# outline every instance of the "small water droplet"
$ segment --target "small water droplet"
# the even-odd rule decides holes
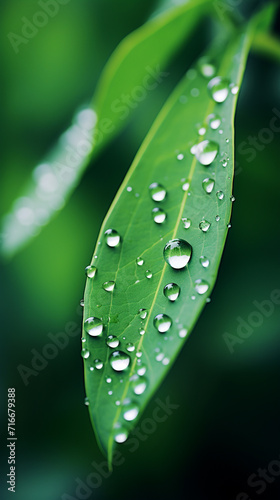
[[[158,354],[157,354],[156,358],[155,356],[156,361],[160,362],[162,361],[164,357],[164,353],[162,352]]]
[[[138,405],[134,403],[129,403],[131,404],[127,404],[124,408],[123,417],[126,421],[131,421],[135,420],[139,413],[139,409]]]
[[[103,362],[99,359],[95,359],[93,364],[94,368],[97,368],[95,369],[99,370],[103,368]]]
[[[145,334],[145,330],[144,329],[140,327],[139,329],[139,333],[140,335],[144,335]]]
[[[228,223],[227,226],[228,230],[229,229],[232,227],[231,223]]]
[[[210,178],[205,178],[202,183],[202,187],[207,194],[211,194],[215,185],[215,180]]]
[[[153,323],[155,327],[158,331],[160,333],[164,333],[168,331],[172,325],[172,321],[170,317],[167,315],[163,314],[159,314],[154,317]]]
[[[223,191],[217,191],[216,195],[218,199],[219,201],[220,199],[220,201],[224,199],[224,195]]]
[[[85,397],[84,402],[85,405],[88,406],[89,406],[90,402],[89,404],[89,398],[87,397]]]
[[[113,292],[113,291],[115,287],[115,282],[113,281],[106,281],[108,282],[104,282],[102,286],[103,289],[108,292]]]
[[[120,372],[126,369],[129,365],[131,360],[130,361],[130,356],[122,351],[114,351],[110,356],[110,364],[113,369],[118,372]]]
[[[160,184],[156,183],[152,183],[149,187],[152,199],[157,202],[163,201],[165,198],[167,193],[166,192],[165,188]]]
[[[179,333],[179,337],[181,338],[185,338],[186,337],[188,332],[186,328],[181,328],[183,329],[180,329]]]
[[[128,186],[127,189],[128,192],[131,192],[132,191],[132,187]]]
[[[97,270],[96,266],[90,265],[85,268],[86,277],[87,276],[89,278],[94,278],[96,274]]]
[[[146,389],[148,384],[148,379],[147,381],[146,377],[140,377],[142,378],[136,377],[138,378],[134,380],[132,385],[134,394],[139,395],[143,394],[144,393]]]
[[[115,430],[114,434],[114,438],[115,442],[119,443],[119,444],[124,442],[127,440],[128,434],[128,430],[123,427],[119,427],[119,428]]]
[[[214,130],[218,129],[221,123],[221,119],[219,115],[212,113],[207,117],[207,121],[209,124],[212,130]]]
[[[206,220],[202,220],[199,224],[199,229],[201,229],[201,231],[206,232],[208,231],[211,225],[211,223]]]
[[[160,208],[157,207],[152,210],[153,219],[157,224],[161,224],[162,223],[166,220],[167,214]]]
[[[99,336],[102,334],[103,330],[103,323],[101,319],[94,317],[89,317],[84,323],[84,327],[86,332],[91,336]]]
[[[106,377],[105,381],[106,379],[106,383],[111,383],[112,382],[112,378],[110,377]]]
[[[106,242],[109,247],[113,248],[119,245],[120,241],[120,236],[116,230],[113,229],[109,229],[105,231],[105,234]]]
[[[140,309],[139,309],[138,313],[141,319],[146,319],[148,312],[146,309],[142,308]]]
[[[151,271],[149,270],[148,269],[145,273],[146,278],[151,279],[152,277],[153,276]]]
[[[215,216],[215,221],[218,222],[220,221],[220,216],[218,215]]]
[[[144,259],[141,257],[137,257],[136,262],[138,266],[142,266],[144,263]]]
[[[164,365],[168,365],[170,361],[169,358],[165,357],[164,358],[162,361],[163,366]]]
[[[84,359],[88,359],[90,356],[90,351],[86,349],[82,349],[81,354],[81,355]]]
[[[230,201],[233,202],[235,201],[235,197],[234,196],[230,196]]]
[[[211,96],[215,102],[219,103],[223,103],[226,99],[228,97],[229,91],[229,81],[225,78],[224,78],[217,76],[212,79],[208,84],[208,88]]]
[[[197,279],[195,282],[195,289],[198,294],[201,295],[205,294],[208,290],[209,289],[209,285],[205,280],[201,279]]]
[[[205,166],[209,166],[215,159],[218,153],[219,149],[219,147],[217,143],[213,141],[205,140],[196,145],[195,154],[195,155],[197,159],[201,164]]]
[[[211,63],[207,57],[203,57],[199,59],[198,63],[198,67],[201,74],[203,76],[206,78],[210,78],[213,77],[216,71],[216,70],[215,66]]]
[[[191,225],[191,219],[187,218],[182,218],[182,221],[185,229],[188,229]]]
[[[146,373],[147,369],[148,368],[144,365],[140,365],[142,366],[139,366],[137,370],[137,374],[140,376],[142,376]],[[139,359],[138,361],[140,361]]]
[[[108,347],[113,348],[114,348],[118,347],[120,343],[118,338],[117,337],[113,335],[109,335],[106,339],[106,343]]]
[[[84,307],[84,299],[81,299],[80,302],[80,306],[83,307]]]
[[[184,159],[184,155],[181,153],[177,155],[177,159],[180,161]]]
[[[174,269],[181,269],[185,267],[189,262],[191,258],[192,254],[192,247],[187,241],[180,239],[173,239],[166,244],[164,248],[163,255],[166,262]]]
[[[188,191],[189,187],[190,187],[190,183],[188,182],[184,182],[182,186],[182,190],[184,191]]]
[[[206,128],[204,127],[200,127],[198,131],[198,133],[201,137],[202,136],[206,133]]]
[[[204,256],[201,256],[200,259],[199,259],[202,266],[202,267],[207,268],[209,267],[210,262],[208,258]]]
[[[177,284],[173,283],[169,283],[164,287],[164,291],[163,292],[165,296],[166,297],[172,302],[176,301],[180,294],[180,288]]]
[[[227,143],[229,143],[229,139],[227,137],[225,141]]]
[[[133,343],[129,342],[126,344],[126,350],[129,352],[133,352],[135,349],[135,347]]]
[[[239,86],[233,83],[232,82],[229,86],[232,94],[235,95],[237,94],[239,90]]]

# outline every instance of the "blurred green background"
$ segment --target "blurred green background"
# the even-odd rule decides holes
[[[236,198],[230,230],[215,290],[192,335],[157,395],[163,402],[167,397],[179,407],[132,454],[124,445],[121,449],[124,459],[91,495],[84,492],[84,498],[105,499],[147,498],[234,499],[244,490],[251,499],[260,498],[255,489],[247,485],[247,478],[280,457],[279,423],[280,413],[279,391],[280,305],[241,345],[237,344],[231,354],[223,338],[225,332],[236,334],[238,315],[245,320],[256,309],[252,301],[268,300],[273,289],[280,289],[279,270],[279,132],[250,163],[247,155],[237,153],[239,168],[234,188]],[[25,500],[52,500],[76,498],[77,477],[84,481],[93,470],[92,462],[101,463],[104,459],[97,446],[84,401],[83,367],[80,355],[80,336],[76,334],[39,375],[29,377],[29,385],[25,386],[17,370],[19,363],[31,368],[32,348],[40,352],[49,341],[48,334],[62,332],[69,320],[80,326],[81,314],[79,304],[85,284],[84,268],[90,261],[100,225],[129,166],[148,129],[171,90],[213,36],[213,25],[205,20],[187,46],[183,47],[169,66],[170,75],[139,107],[129,126],[90,166],[67,205],[36,239],[10,261],[1,263],[2,368],[3,372],[1,415],[3,430],[1,499],[11,498],[6,487],[7,462],[6,431],[6,392],[8,387],[16,387],[17,473],[16,499]],[[2,151],[0,193],[1,215],[7,212],[36,165],[68,125],[76,108],[90,99],[103,66],[119,41],[146,20],[157,3],[150,0],[72,0],[61,6],[58,14],[15,54],[7,37],[8,32],[20,33],[23,15],[30,19],[39,8],[36,1],[2,0],[0,21],[4,42],[1,47],[3,73],[2,110]],[[268,127],[275,107],[280,111],[280,67],[251,54],[239,100],[236,124],[236,145],[259,135],[261,130]],[[278,499],[280,490],[280,477],[276,476],[261,494],[262,499]],[[156,404],[153,400],[142,418],[151,417]]]

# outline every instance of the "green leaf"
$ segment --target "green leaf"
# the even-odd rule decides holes
[[[115,136],[127,122],[135,106],[139,104],[143,97],[143,90],[150,93],[162,82],[167,75],[163,70],[166,64],[185,38],[191,34],[202,14],[211,4],[210,0],[191,0],[178,7],[169,8],[146,23],[123,40],[113,54],[105,68],[93,99],[93,106],[88,109],[80,110],[74,117],[72,126],[65,132],[53,149],[34,170],[31,178],[20,196],[15,202],[11,212],[4,217],[1,233],[1,254],[8,256],[13,255],[43,228],[64,205],[78,184],[91,158]],[[127,103],[122,103],[123,99],[128,99]]]
[[[236,36],[229,42],[219,40],[186,76],[176,89],[162,110],[140,149],[115,199],[103,224],[91,264],[97,268],[96,277],[87,279],[84,302],[84,320],[94,317],[102,320],[104,326],[101,336],[90,336],[84,328],[82,353],[85,357],[85,382],[90,414],[99,443],[111,462],[115,443],[115,437],[131,430],[158,386],[169,370],[197,320],[214,286],[229,224],[232,204],[231,196],[234,167],[234,135],[233,122],[237,96],[235,85],[232,94],[229,83],[240,86],[252,36],[249,30]],[[180,238],[192,246],[192,257],[185,269],[175,270],[164,260],[163,251],[168,241]],[[205,63],[213,64],[216,75],[228,80],[225,90],[229,95],[222,104],[213,100],[207,87],[208,79],[201,75],[201,67],[211,72],[211,65]],[[219,151],[212,164],[206,167],[198,149],[195,157],[190,151],[192,146],[206,140],[217,144]],[[111,367],[112,352],[119,350],[129,355],[131,360],[127,369],[119,373]],[[160,313],[172,319],[172,327],[165,333],[159,333],[153,320]],[[149,187],[154,182],[163,186],[167,193],[163,201],[153,201]],[[181,289],[179,297],[173,303],[163,294],[164,286],[176,283]],[[114,249],[107,245],[105,232],[111,229],[116,231],[122,239]],[[123,415],[129,408],[128,401],[137,407],[138,417],[132,421],[126,421]],[[153,221],[156,207],[166,212],[166,220],[160,224]],[[106,336],[116,336],[120,344],[114,349],[106,345]],[[215,129],[209,125],[212,115],[218,115],[222,123]],[[148,385],[142,394],[135,394],[134,386],[141,382]],[[116,282],[112,293],[103,289],[105,282]],[[208,178],[216,182],[211,193],[206,192],[203,186],[211,190]],[[135,346],[135,351],[127,352],[127,342]],[[104,365],[100,370],[95,368],[96,358]],[[141,308],[147,311],[146,317],[141,318],[138,313]],[[144,376],[136,372],[143,366],[147,368]],[[145,261],[141,266],[136,263],[138,256]],[[133,408],[128,416],[133,417]]]

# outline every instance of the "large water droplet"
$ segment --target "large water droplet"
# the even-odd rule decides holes
[[[149,187],[152,199],[157,202],[163,201],[165,199],[166,195],[166,191],[164,187],[160,184],[156,183],[152,183]]]
[[[110,364],[113,369],[118,372],[120,372],[126,369],[129,365],[131,360],[130,361],[130,356],[122,351],[114,351],[110,356]]]
[[[124,406],[123,417],[126,421],[131,421],[135,420],[139,413],[139,409],[138,405],[134,403],[131,403]]]
[[[199,259],[202,266],[202,267],[207,268],[209,267],[210,262],[208,258],[204,256],[201,256],[200,259]]]
[[[155,327],[158,331],[160,333],[164,333],[168,331],[172,325],[172,321],[170,317],[167,315],[163,314],[159,314],[155,316],[153,322]]]
[[[158,224],[160,224],[164,222],[167,216],[165,212],[161,209],[156,207],[152,210],[153,220]]]
[[[214,130],[218,129],[221,123],[221,119],[219,115],[212,113],[207,117],[207,121],[209,124],[212,130]]]
[[[215,102],[219,103],[223,103],[225,101],[229,94],[229,80],[226,79],[218,76],[216,77],[215,77],[208,83],[208,87],[210,94]]]
[[[195,282],[195,289],[198,294],[201,295],[205,294],[208,290],[209,289],[209,285],[205,280],[201,279],[197,279]]]
[[[124,427],[120,427],[114,431],[114,438],[115,442],[120,443],[122,443],[126,441],[128,436],[128,431]]]
[[[139,395],[143,394],[146,389],[148,384],[148,379],[147,381],[146,377],[138,377],[133,381],[132,385],[134,393],[134,394]]]
[[[207,166],[211,164],[215,159],[218,153],[219,149],[219,147],[217,143],[213,141],[205,140],[196,145],[195,151],[195,155],[197,159],[202,165]]]
[[[86,332],[91,336],[99,336],[102,334],[103,328],[103,323],[101,319],[94,317],[89,317],[84,323],[84,327]]]
[[[113,292],[115,286],[115,282],[113,281],[108,281],[104,283],[103,283],[102,287],[105,291],[109,292]]]
[[[109,335],[106,340],[107,347],[108,346],[112,348],[115,348],[119,346],[119,342],[120,343],[118,338],[117,337],[113,335]]]
[[[199,224],[199,229],[201,229],[201,231],[206,232],[208,231],[211,225],[211,223],[206,220],[202,220]]]
[[[166,262],[174,269],[181,269],[185,267],[191,259],[192,253],[192,247],[187,241],[180,239],[173,239],[166,244],[164,248],[163,255]]]
[[[136,262],[138,266],[142,266],[144,263],[144,259],[141,257],[137,257]]]
[[[215,185],[215,180],[210,178],[205,178],[202,183],[202,186],[204,190],[207,194],[211,194]]]
[[[176,301],[179,296],[180,292],[180,288],[177,284],[173,283],[168,283],[164,288],[164,295],[172,302]]]
[[[116,230],[112,229],[109,229],[105,231],[105,236],[107,245],[112,248],[116,247],[120,242],[120,236]]]
[[[87,276],[89,278],[94,278],[96,274],[97,270],[96,266],[90,265],[85,268],[86,277]]]

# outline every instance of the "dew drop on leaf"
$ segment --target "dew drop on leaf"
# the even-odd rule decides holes
[[[120,343],[118,338],[117,337],[113,335],[109,335],[106,340],[106,342],[107,346],[111,348],[115,348],[119,346],[119,342]]]
[[[177,159],[180,161],[184,159],[184,155],[181,153],[177,155]]]
[[[238,85],[237,85],[233,83],[232,82],[229,86],[232,94],[235,95],[238,93],[239,89]]]
[[[205,294],[208,290],[209,289],[209,285],[205,280],[201,279],[197,279],[195,282],[195,289],[198,294],[201,295]]]
[[[103,330],[103,323],[101,319],[95,317],[91,317],[87,319],[86,319],[84,323],[84,327],[86,332],[91,336],[99,336],[102,334]]]
[[[180,338],[184,338],[186,337],[188,332],[186,328],[181,328],[179,331],[179,336]]]
[[[147,377],[136,377],[138,378],[134,380],[132,384],[134,394],[139,395],[143,394],[147,388],[148,382],[146,378]]]
[[[141,257],[137,257],[136,262],[138,266],[142,266],[144,263],[144,259]]]
[[[89,406],[89,398],[87,397],[85,397],[84,402],[85,406]]]
[[[163,292],[165,296],[166,297],[172,302],[176,301],[180,294],[180,286],[174,283],[169,283],[164,287],[164,291]]]
[[[207,117],[207,121],[209,124],[212,130],[214,130],[218,129],[221,123],[221,119],[219,115],[212,113]]]
[[[220,221],[220,216],[218,215],[215,216],[215,221],[218,222]]]
[[[83,307],[84,307],[84,299],[81,299],[80,302],[80,306]]]
[[[96,274],[97,270],[96,266],[90,265],[85,268],[86,277],[87,276],[89,278],[94,278]]]
[[[137,372],[137,373],[139,376],[143,376],[146,373],[147,369],[146,365],[142,364],[142,365],[138,367]]]
[[[103,362],[99,359],[95,359],[93,364],[94,368],[97,368],[95,369],[99,370],[103,368]]]
[[[114,435],[114,439],[116,443],[122,443],[126,441],[128,436],[128,430],[123,427],[119,427],[119,428],[115,430]]]
[[[157,207],[152,210],[153,220],[158,224],[159,224],[163,223],[166,219],[167,215],[163,209]]]
[[[205,140],[196,145],[195,151],[195,155],[197,159],[201,164],[205,166],[209,166],[215,159],[218,153],[219,149],[218,143],[217,143],[213,141]]]
[[[142,308],[140,309],[139,309],[138,313],[141,319],[146,319],[148,312],[146,309]]]
[[[204,190],[207,194],[211,194],[215,185],[215,183],[214,179],[209,178],[205,178],[202,183],[202,186]]]
[[[126,350],[129,352],[133,352],[135,349],[135,347],[133,343],[129,342],[126,344]]]
[[[203,57],[198,60],[198,68],[202,76],[206,78],[209,78],[213,77],[216,71],[216,70],[215,66],[211,63],[207,57]]]
[[[108,292],[113,292],[113,291],[115,287],[115,282],[113,281],[106,281],[108,282],[104,282],[102,286],[103,289]]]
[[[199,229],[204,232],[207,232],[209,229],[211,225],[211,223],[206,220],[202,220],[199,224]]]
[[[152,277],[153,276],[151,271],[150,270],[146,270],[145,275],[147,279],[151,279]]]
[[[181,269],[185,267],[189,262],[191,258],[192,254],[192,246],[186,241],[182,239],[173,239],[166,244],[164,248],[163,255],[166,262],[174,269]]]
[[[185,229],[188,229],[191,225],[191,220],[188,218],[182,218],[182,221]]]
[[[90,355],[90,351],[89,351],[86,349],[82,349],[81,354],[81,355],[83,359],[88,359]]]
[[[166,191],[164,187],[160,184],[156,183],[152,183],[149,187],[151,196],[154,201],[159,202],[164,200],[166,196]]]
[[[216,195],[218,199],[219,201],[220,199],[220,201],[224,199],[224,195],[223,191],[217,191]]]
[[[138,405],[134,403],[129,403],[131,404],[127,404],[124,408],[123,414],[123,418],[127,421],[131,421],[135,420],[139,413],[139,409]]]
[[[154,317],[153,323],[155,327],[159,333],[164,333],[168,331],[172,325],[172,321],[170,317],[168,315],[164,314],[159,314]]]
[[[105,231],[105,237],[107,245],[112,248],[116,247],[120,242],[120,236],[116,230],[112,229],[109,229]]]
[[[120,372],[126,369],[129,365],[131,360],[130,361],[130,356],[122,351],[114,351],[110,356],[110,364],[113,369],[118,372]]]
[[[202,266],[202,267],[207,268],[209,267],[210,262],[208,258],[204,256],[201,256],[200,259],[199,259]]]
[[[219,103],[223,103],[227,98],[229,94],[229,81],[228,79],[217,76],[212,79],[208,84],[208,88],[211,96],[215,102]]]

